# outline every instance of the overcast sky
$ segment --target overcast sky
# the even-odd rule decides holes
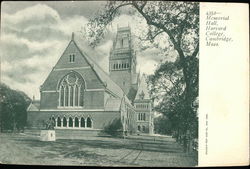
[[[57,2],[38,2],[34,1],[30,2],[22,2],[15,1],[11,2],[3,2],[1,12],[1,80],[12,88],[24,91],[30,97],[35,96],[37,100],[40,98],[39,87],[44,81],[63,52],[70,40],[72,32],[79,33],[81,29],[96,12],[103,7],[105,3],[104,1],[90,2],[86,1],[78,2],[65,1]],[[138,64],[137,68],[141,73],[152,74],[158,64],[162,58],[159,54],[159,50],[154,48],[150,48],[145,51],[137,53],[137,58]],[[125,13],[118,17],[117,17],[109,28],[110,32],[114,35],[116,31],[117,25],[122,26],[126,26],[129,24],[132,30],[135,35],[147,27],[145,21],[137,16],[131,16]],[[96,49],[96,52],[101,53],[100,59],[97,60],[98,64],[102,66],[106,72],[108,68],[108,58],[110,49],[112,45],[112,38],[106,36],[104,40]]]

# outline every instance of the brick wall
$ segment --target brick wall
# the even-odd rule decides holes
[[[88,64],[86,60],[82,57],[80,52],[75,45],[73,41],[71,41],[65,50],[61,57],[58,61],[55,67],[58,68],[68,68],[73,67],[88,66]],[[70,54],[74,54],[75,56],[75,62],[71,63],[69,63],[69,56]]]
[[[104,86],[92,68],[87,61],[81,54],[81,53],[72,41],[71,41],[61,57],[41,87],[41,109],[56,109],[58,105],[58,100],[59,96],[58,89],[60,82],[64,77],[72,71],[81,76],[84,80],[85,90],[84,95],[85,93],[84,100],[84,108],[89,109],[96,109],[103,108],[104,104],[104,91],[93,91],[95,90],[104,89]],[[69,57],[71,54],[75,54],[75,62],[69,62]]]
[[[84,109],[97,109],[104,108],[104,91],[85,91],[84,94]],[[54,92],[44,93],[42,91],[41,96],[41,104],[40,108],[43,109],[57,109],[59,102],[58,103],[59,94],[58,92]]]
[[[131,77],[131,73],[127,70],[128,71],[121,71],[117,70],[119,71],[114,71],[110,72],[110,76],[112,80],[118,84],[123,90],[126,93],[126,95],[131,87],[131,82],[132,84],[131,79],[132,81]]]

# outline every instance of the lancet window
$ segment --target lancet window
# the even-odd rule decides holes
[[[61,81],[59,87],[59,106],[62,107],[83,107],[84,103],[84,92],[85,86],[84,81],[80,75],[76,73],[72,72],[64,76],[64,77]]]

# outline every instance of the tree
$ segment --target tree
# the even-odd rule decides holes
[[[169,62],[167,61],[160,64],[153,75],[149,76],[148,81],[149,86],[151,95],[155,102],[158,103],[155,107],[155,110],[163,113],[163,115],[167,117],[161,119],[167,123],[172,122],[168,129],[173,133],[177,140],[184,134],[185,135],[188,129],[191,133],[192,138],[197,138],[198,128],[198,120],[195,112],[191,115],[186,113],[185,100],[185,83],[182,72],[178,67],[177,62]],[[192,110],[197,113],[197,109],[196,105],[192,105]],[[161,123],[160,123],[162,128],[166,127]]]
[[[172,123],[166,116],[162,115],[161,116],[154,118],[154,127],[155,133],[170,135],[174,134],[172,132]]]
[[[19,130],[23,128],[26,124],[27,116],[27,112],[26,110],[31,100],[25,93],[18,91],[13,90],[4,84],[0,83],[0,117],[1,127],[1,131],[6,130],[11,130],[13,131],[17,129]]]
[[[155,38],[161,34],[166,34],[170,45],[166,46],[166,48],[172,48],[177,52],[178,56],[174,64],[178,65],[178,69],[181,70],[183,78],[183,86],[184,90],[179,98],[181,99],[178,105],[180,106],[181,111],[185,112],[182,121],[183,132],[185,133],[192,128],[192,123],[186,119],[192,119],[197,116],[193,106],[193,104],[198,95],[198,64],[199,42],[199,2],[176,2],[154,1],[108,1],[104,9],[98,13],[95,17],[90,20],[85,31],[85,34],[88,38],[90,45],[95,47],[105,35],[107,32],[107,26],[120,14],[120,10],[122,7],[129,6],[132,12],[136,11],[141,17],[145,19],[148,25],[148,31],[145,37],[140,38],[154,43]]]

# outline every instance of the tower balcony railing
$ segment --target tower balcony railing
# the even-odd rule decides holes
[[[119,53],[132,52],[130,51],[134,50],[129,47],[123,48],[125,47],[121,48],[115,48],[113,51],[113,53]]]
[[[127,59],[131,58],[131,55],[128,53],[122,53],[124,54],[120,53],[122,54],[114,54],[110,55],[110,59],[124,59],[129,58]]]

